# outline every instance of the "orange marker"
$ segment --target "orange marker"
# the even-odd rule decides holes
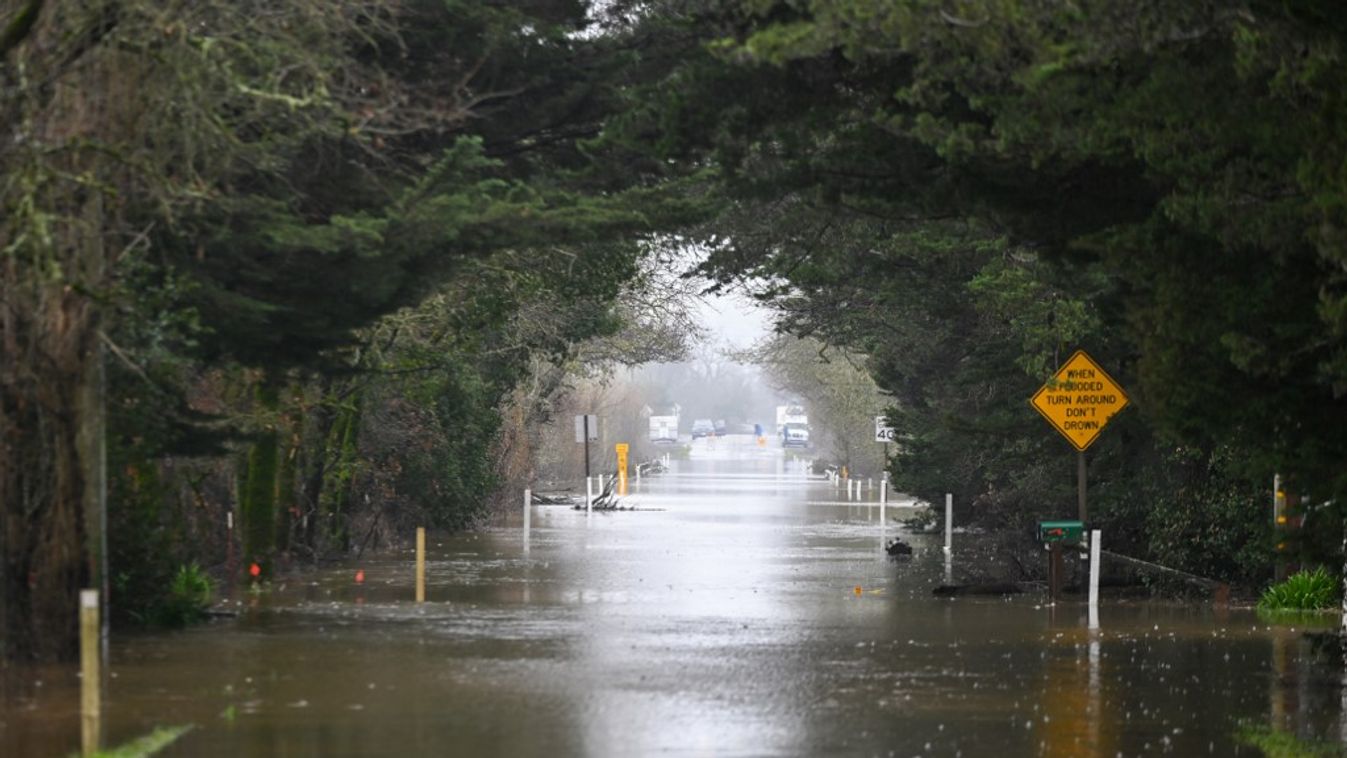
[[[355,575],[355,582],[358,584],[362,584],[365,579],[365,574],[363,569],[358,569]]]
[[[854,594],[859,596],[863,594],[863,591],[861,586],[857,585],[854,589]]]
[[[261,573],[261,568],[259,564],[253,561],[249,568],[249,572],[251,576],[255,579],[259,577]]]

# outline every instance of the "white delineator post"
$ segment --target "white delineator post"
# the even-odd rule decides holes
[[[530,529],[531,513],[531,489],[527,488],[524,490],[523,511],[523,522],[525,536],[526,540]]]
[[[1100,575],[1101,545],[1101,530],[1090,530],[1090,548],[1089,605],[1092,610],[1098,607],[1098,595]]]
[[[887,481],[881,481],[880,488],[880,513],[881,532],[886,528],[887,485]]]
[[[952,494],[947,492],[945,503],[945,540],[944,551],[948,553],[952,551]]]
[[[586,510],[587,514],[592,513],[593,491],[593,485],[591,477],[586,477]]]

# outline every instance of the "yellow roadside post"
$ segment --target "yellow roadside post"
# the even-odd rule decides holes
[[[80,628],[82,738],[82,751],[85,756],[95,755],[100,747],[101,717],[101,664],[100,657],[101,647],[99,593],[97,589],[85,589],[80,592],[79,624]]]
[[[628,468],[628,459],[629,445],[626,443],[617,443],[615,446],[617,457],[618,479],[618,494],[623,496],[627,495]]]
[[[415,595],[415,603],[424,603],[425,599],[425,537],[426,533],[424,527],[417,527],[416,544]]]

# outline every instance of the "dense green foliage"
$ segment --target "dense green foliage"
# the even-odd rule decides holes
[[[1236,737],[1239,742],[1256,748],[1269,758],[1338,758],[1343,755],[1343,746],[1332,743],[1305,739],[1295,734],[1260,724],[1242,723],[1236,731]]]
[[[70,652],[74,588],[104,579],[120,614],[145,617],[192,559],[230,581],[248,561],[271,573],[294,561],[364,547],[418,522],[457,529],[481,519],[505,469],[521,470],[528,434],[577,360],[634,361],[659,357],[680,340],[635,298],[660,239],[710,251],[702,271],[723,288],[745,281],[780,312],[779,328],[863,361],[904,441],[889,464],[898,487],[929,500],[954,491],[961,518],[1021,531],[1037,518],[1074,512],[1073,452],[1027,407],[1028,396],[1074,348],[1088,348],[1135,400],[1088,453],[1093,517],[1116,545],[1195,572],[1258,582],[1277,542],[1318,561],[1340,551],[1347,472],[1347,131],[1346,11],[1334,0],[1130,4],[1041,0],[737,0],[461,2],[45,2],[8,5],[0,17],[0,120],[15,127],[0,153],[0,526],[0,653],[49,655]],[[1307,539],[1273,539],[1265,505],[1274,472],[1301,498]],[[876,397],[865,393],[812,393],[861,420]],[[110,570],[102,577],[104,493]]]
[[[1275,472],[1308,501],[1334,504],[1315,513],[1315,534],[1342,535],[1340,496],[1347,483],[1340,262],[1347,253],[1341,233],[1343,56],[1347,22],[1340,3],[1321,1],[1146,5],[1088,2],[1066,7],[1042,0],[950,4],[925,0],[732,0],[681,4],[659,17],[699,40],[659,87],[629,89],[632,113],[617,135],[667,162],[719,168],[727,211],[703,231],[714,252],[704,271],[723,282],[766,280],[761,296],[781,308],[781,327],[865,354],[878,386],[895,398],[891,416],[908,442],[893,464],[898,485],[928,499],[953,490],[966,518],[1020,527],[1042,516],[1074,514],[1072,450],[1032,413],[1025,401],[1073,349],[1086,348],[1130,391],[1134,402],[1089,452],[1092,516],[1108,530],[1112,544],[1208,574],[1251,580],[1263,575],[1271,542],[1267,492]],[[1335,542],[1302,548],[1324,560],[1341,549]]]
[[[1262,610],[1328,610],[1337,606],[1341,594],[1337,579],[1320,566],[1312,570],[1303,570],[1266,589],[1260,598],[1258,605]]]
[[[619,301],[649,250],[640,237],[702,214],[697,176],[668,184],[645,182],[616,155],[588,144],[619,105],[612,82],[638,78],[643,47],[614,35],[576,34],[592,24],[590,4],[571,0],[502,4],[483,2],[156,2],[80,3],[56,0],[0,10],[0,118],[16,130],[0,151],[1,328],[6,360],[0,370],[0,620],[0,651],[5,655],[69,655],[74,588],[106,581],[115,618],[149,618],[164,601],[178,566],[197,556],[228,582],[253,561],[268,575],[296,559],[356,548],[413,521],[457,528],[480,518],[493,487],[506,401],[539,360],[563,367],[583,342],[627,327]],[[106,534],[110,571],[102,573],[104,488],[110,493]]]

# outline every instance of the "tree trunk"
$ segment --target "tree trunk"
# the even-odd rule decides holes
[[[340,552],[345,553],[351,550],[350,519],[350,501],[357,460],[357,446],[361,412],[361,402],[358,394],[338,410],[331,434],[331,441],[327,447],[327,456],[331,463],[326,469],[327,482],[323,485],[324,501],[323,517],[326,523],[325,533]]]
[[[0,372],[0,548],[0,654],[7,658],[28,657],[45,660],[73,657],[77,647],[77,591],[84,586],[102,586],[105,555],[103,525],[103,395],[94,316],[87,300],[68,292],[44,299],[47,307],[20,313],[24,306],[2,308],[3,336],[7,365]]]
[[[245,564],[257,563],[265,573],[269,573],[275,541],[278,468],[278,434],[275,413],[279,405],[279,388],[269,380],[263,380],[256,390],[257,413],[262,416],[264,428],[250,449],[247,457],[245,481],[240,506],[243,534],[243,554]]]
[[[301,437],[297,464],[300,471],[297,501],[301,514],[299,533],[300,544],[316,558],[318,550],[317,529],[327,467],[328,443],[335,417],[327,403],[331,380],[324,377],[316,380],[308,390],[312,399],[300,423]]]
[[[87,293],[102,289],[105,269],[101,196],[95,193],[83,201],[77,214],[80,221],[63,230],[54,247],[63,262],[65,278],[58,280],[35,273],[32,260],[10,254],[0,272],[0,340],[0,506],[0,657],[48,660],[74,657],[78,645],[77,600],[81,587],[99,588],[106,603],[106,528],[105,390],[97,306]]]
[[[289,392],[287,400],[287,410],[278,420],[278,432],[280,441],[277,483],[277,520],[276,549],[287,556],[292,549],[292,540],[299,523],[300,510],[297,497],[298,459],[302,444],[303,412],[300,403],[295,402],[296,392]]]

